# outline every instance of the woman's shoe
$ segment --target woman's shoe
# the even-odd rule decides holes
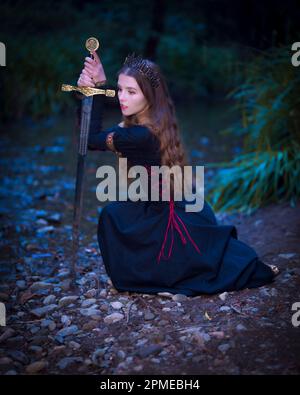
[[[268,266],[270,267],[273,272],[274,276],[277,276],[280,272],[279,268],[277,266],[269,264]]]

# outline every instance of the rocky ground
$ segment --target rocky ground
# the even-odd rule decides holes
[[[37,159],[46,152],[40,147],[19,151],[17,146],[10,150],[10,158],[4,143],[2,162],[5,171],[1,188],[1,268],[0,301],[6,305],[6,326],[0,327],[0,371],[1,375],[38,374],[232,374],[300,374],[300,318],[292,325],[292,305],[300,300],[300,231],[299,227],[300,205],[292,208],[287,204],[279,204],[260,209],[252,216],[218,216],[220,222],[235,224],[241,239],[255,248],[264,262],[278,265],[281,271],[274,283],[260,288],[211,296],[187,297],[183,295],[162,294],[154,295],[120,293],[115,290],[105,272],[98,249],[95,233],[97,218],[94,207],[85,211],[79,261],[77,287],[71,290],[69,276],[72,203],[74,185],[60,166],[41,165]],[[56,145],[48,147],[48,154],[59,151],[62,144],[59,140]],[[87,173],[94,175],[94,167],[89,167]]]
[[[59,254],[52,256],[54,269],[52,276],[31,274],[30,265],[25,259],[16,264],[16,283],[2,283],[0,297],[7,307],[7,326],[1,328],[0,343],[0,370],[2,374],[209,374],[300,374],[300,328],[292,325],[292,303],[299,301],[300,271],[299,261],[300,249],[295,238],[300,235],[295,216],[300,213],[300,208],[292,209],[286,206],[274,206],[259,210],[252,218],[239,217],[237,225],[241,238],[256,247],[265,261],[280,266],[281,273],[273,284],[256,289],[190,298],[183,295],[162,294],[156,295],[118,293],[113,287],[104,270],[98,250],[93,246],[86,247],[82,253],[87,264],[81,268],[81,275],[75,290],[70,290],[70,283],[64,257]],[[37,247],[28,243],[27,249],[33,255],[29,259],[34,260],[34,252]]]

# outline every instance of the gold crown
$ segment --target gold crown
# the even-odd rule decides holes
[[[155,71],[148,65],[146,60],[141,57],[141,55],[135,56],[135,53],[134,53],[127,56],[124,62],[124,65],[128,66],[128,67],[133,69],[144,75],[150,82],[150,83],[153,88],[157,88],[159,85],[160,81],[158,73]]]

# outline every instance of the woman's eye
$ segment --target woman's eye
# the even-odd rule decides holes
[[[129,91],[127,92],[131,95],[135,94],[135,92],[133,91]],[[122,92],[122,89],[121,88],[117,88],[118,93]]]

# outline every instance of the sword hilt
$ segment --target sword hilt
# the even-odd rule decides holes
[[[107,89],[102,89],[87,87],[82,87],[65,84],[61,84],[61,90],[65,92],[76,91],[83,94],[85,96],[104,95],[108,97],[115,97],[115,90]]]

